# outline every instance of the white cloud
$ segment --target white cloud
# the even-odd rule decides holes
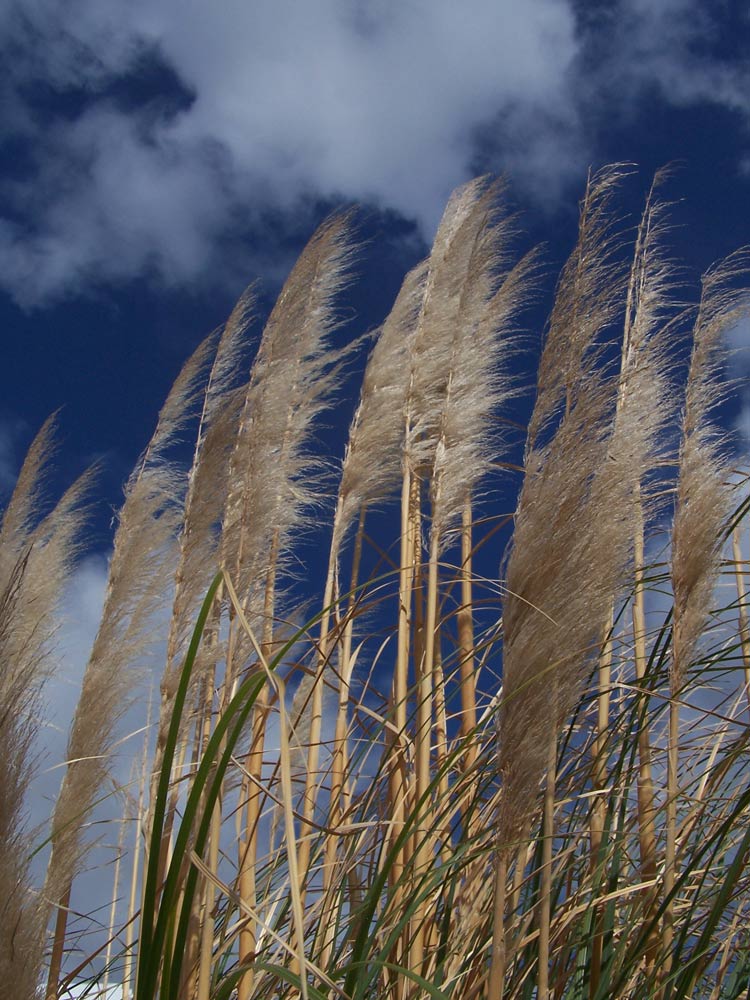
[[[0,224],[0,281],[21,305],[31,306],[78,292],[89,284],[147,274],[172,283],[195,282],[241,268],[260,251],[245,244],[239,261],[237,237],[252,231],[272,256],[279,243],[264,214],[271,209],[285,218],[308,218],[310,202],[322,199],[363,201],[414,219],[428,239],[451,189],[471,175],[478,160],[491,169],[511,169],[516,184],[550,201],[596,156],[580,118],[581,105],[604,100],[584,56],[600,50],[608,57],[598,69],[609,101],[616,90],[626,104],[644,82],[657,82],[669,100],[679,103],[710,99],[750,114],[747,83],[737,66],[694,54],[695,40],[709,38],[715,23],[695,0],[625,0],[603,18],[577,24],[571,0],[469,0],[461,6],[448,0],[319,0],[311,5],[288,0],[229,0],[209,7],[201,0],[71,0],[64,8],[50,0],[17,0],[0,13],[0,32],[13,55],[5,85],[8,118],[36,165],[3,189],[14,214]],[[136,104],[134,85],[158,59],[182,85],[182,103],[162,89],[162,100]],[[46,116],[27,98],[40,82],[68,92],[68,101]]]
[[[41,78],[60,88],[83,87],[82,107],[72,120],[34,121],[14,92],[17,126],[36,154],[39,176],[6,186],[17,215],[0,226],[1,279],[18,301],[29,306],[66,294],[91,281],[124,278],[148,270],[169,281],[190,281],[221,263],[220,236],[232,228],[257,225],[259,213],[269,207],[295,214],[308,200],[324,198],[363,201],[415,218],[428,236],[452,188],[470,176],[475,133],[505,111],[518,121],[533,118],[538,124],[537,142],[563,121],[572,135],[576,116],[565,96],[567,76],[577,51],[572,14],[566,0],[530,0],[525,4],[479,0],[458,7],[447,0],[386,0],[371,6],[328,0],[309,5],[280,0],[249,4],[235,0],[208,8],[195,0],[122,5],[111,0],[77,0],[62,13],[50,0],[35,0],[22,16],[6,12],[6,29],[20,39],[24,57],[13,62],[16,86]],[[123,73],[138,74],[137,60],[157,51],[195,100],[175,113],[161,113],[153,106],[125,109],[103,93],[107,83]],[[528,183],[542,183],[562,170],[553,156],[535,156],[525,174]]]
[[[55,654],[59,667],[46,686],[44,693],[45,712],[38,742],[40,754],[40,768],[29,797],[32,825],[44,824],[50,817],[52,808],[62,777],[61,763],[65,760],[68,733],[78,699],[82,677],[99,624],[107,580],[107,560],[101,556],[90,556],[81,562],[70,577],[61,601],[60,612],[60,625],[55,644]]]
[[[602,82],[607,86],[609,96],[626,105],[642,88],[656,85],[664,99],[678,107],[707,102],[738,112],[747,128],[750,124],[750,74],[745,61],[727,58],[726,49],[732,34],[729,11],[695,0],[621,0],[616,18],[609,17],[602,37],[607,40],[602,48]],[[750,25],[750,15],[746,12],[736,15],[746,28]]]

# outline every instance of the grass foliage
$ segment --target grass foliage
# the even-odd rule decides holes
[[[730,1000],[750,991],[750,784],[748,770],[750,651],[746,593],[748,500],[716,411],[724,399],[722,337],[747,308],[747,256],[740,252],[706,272],[693,305],[668,247],[669,213],[658,174],[633,231],[620,219],[616,201],[629,170],[615,165],[590,176],[581,204],[578,239],[561,273],[543,339],[534,404],[523,447],[511,419],[519,392],[519,339],[540,284],[541,254],[516,255],[517,231],[502,185],[481,177],[452,194],[428,259],[411,272],[362,364],[362,340],[341,345],[340,308],[355,251],[351,216],[334,216],[317,231],[294,267],[265,326],[249,374],[243,360],[256,314],[252,288],[245,293],[223,330],[205,341],[186,364],[161,412],[156,431],[128,482],[118,522],[102,620],[83,679],[59,796],[46,834],[26,829],[23,808],[34,766],[35,719],[44,682],[53,671],[58,604],[83,538],[88,474],[48,510],[44,479],[55,430],[48,421],[30,450],[0,528],[0,981],[15,983],[14,997],[124,996],[138,1000],[250,1000],[254,998],[601,1000],[612,997]],[[91,859],[90,819],[109,790],[110,760],[144,655],[158,636],[165,644],[159,703],[124,801],[116,860],[101,879],[96,915],[79,912],[77,880]],[[317,439],[353,369],[364,372],[342,462],[323,459]],[[48,858],[43,886],[33,884],[33,854]],[[514,512],[498,498],[519,484]],[[189,468],[182,458],[188,430],[195,444]]]

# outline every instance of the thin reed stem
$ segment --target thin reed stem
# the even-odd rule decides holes
[[[735,526],[732,531],[733,568],[738,598],[739,639],[743,664],[745,694],[747,701],[748,709],[750,713],[750,626],[748,622],[747,602],[744,565],[745,567],[746,563],[742,556],[740,531],[738,526]]]

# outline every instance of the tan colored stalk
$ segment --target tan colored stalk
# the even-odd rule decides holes
[[[740,645],[744,671],[745,691],[749,712],[750,710],[750,628],[748,621],[745,578],[744,567],[746,561],[742,559],[740,532],[737,526],[732,530],[732,541],[735,582],[738,596],[738,610]]]
[[[124,945],[124,955],[122,981],[123,1000],[130,1000],[132,993],[132,975],[134,963],[135,925],[142,846],[141,839],[146,826],[145,801],[148,778],[148,763],[149,755],[148,740],[151,718],[151,706],[149,703],[149,711],[142,749],[138,797],[134,820],[135,830],[132,849],[133,857],[131,870],[130,887]]]
[[[113,877],[112,896],[108,923],[107,942],[104,960],[104,969],[102,979],[102,988],[103,994],[106,998],[108,992],[112,959],[112,947],[117,936],[116,921],[121,865],[124,849],[124,839],[126,827],[125,817],[121,817]],[[131,768],[131,781],[135,769]]]
[[[537,992],[538,1000],[549,1000],[550,932],[552,875],[552,861],[554,829],[554,813],[556,774],[556,761],[557,741],[553,734],[548,741],[548,751],[543,812],[542,839],[542,855],[540,879],[539,930]]]
[[[434,464],[446,394],[456,356],[457,317],[465,294],[467,275],[479,234],[485,226],[493,195],[485,179],[479,179],[454,192],[443,215],[431,252],[424,293],[409,351],[409,380],[404,407],[405,442],[403,455],[402,540],[398,655],[394,683],[396,733],[405,735],[406,715],[406,680],[408,668],[411,589],[419,559],[420,538],[415,529],[421,519],[421,476]],[[434,510],[428,571],[426,615],[423,638],[415,630],[415,641],[425,648],[414,651],[417,685],[415,748],[415,778],[409,812],[419,816],[412,839],[413,875],[423,877],[433,851],[428,805],[424,800],[429,783],[432,722],[432,681],[437,603],[437,550],[454,513],[449,502],[441,524],[442,531],[436,530]],[[409,961],[411,969],[422,969],[427,903],[423,901],[415,908],[410,931]],[[392,779],[393,834],[397,837],[402,827],[403,789],[398,785],[402,762],[400,749]],[[402,862],[399,857],[393,871],[394,882],[400,878]],[[483,308],[491,288],[483,287],[479,299]],[[416,611],[421,616],[420,597]],[[485,259],[492,257],[488,249]]]
[[[334,520],[324,608],[328,606],[337,574],[341,548],[355,516],[367,504],[385,500],[398,485],[401,475],[401,457],[404,429],[402,416],[409,379],[409,347],[423,298],[427,270],[425,265],[418,265],[406,277],[395,303],[377,339],[365,370],[360,401],[350,429]],[[396,755],[391,780],[395,824],[390,833],[395,837],[403,820],[406,772],[401,740],[406,734],[406,691],[408,664],[408,619],[411,596],[411,570],[403,561],[410,544],[408,531],[411,482],[408,472],[403,485],[402,518],[398,660],[394,675],[395,725],[401,736],[396,736]],[[345,758],[344,729],[339,725],[333,748],[334,768]],[[347,666],[343,664],[339,695],[339,720],[343,701],[348,698]],[[395,882],[399,879],[403,852],[399,852],[393,875]],[[322,643],[328,625],[325,619],[321,637],[321,660],[328,659]],[[350,616],[347,630],[350,649],[352,621]],[[359,558],[361,541],[359,537],[355,557]],[[334,785],[341,781],[334,774]]]
[[[598,792],[592,805],[590,828],[591,856],[591,873],[595,888],[603,882],[603,862],[601,848],[607,809],[607,804],[604,792],[607,784],[607,748],[609,744],[611,676],[613,645],[612,641],[613,609],[611,605],[609,615],[604,631],[604,639],[598,663],[597,718],[596,736],[594,741],[593,782],[594,789]],[[592,1000],[598,990],[603,950],[603,912],[598,906],[591,951],[589,994]]]
[[[391,842],[397,841],[403,831],[407,790],[407,772],[405,751],[407,730],[407,706],[409,647],[412,613],[412,588],[414,569],[413,535],[410,527],[412,520],[410,514],[412,492],[409,469],[405,468],[403,478],[401,509],[401,529],[399,575],[399,602],[397,652],[393,683],[393,719],[395,730],[390,776],[390,790]],[[404,866],[404,852],[403,847],[395,855],[391,869],[390,878],[394,893],[394,906],[398,912],[400,898],[403,892],[401,882]]]
[[[664,893],[666,900],[664,912],[662,941],[666,960],[665,975],[671,968],[671,956],[674,934],[674,901],[671,897],[675,887],[676,857],[677,806],[679,791],[679,703],[676,695],[671,695],[669,702],[668,754],[667,765],[666,837],[664,867]]]
[[[646,675],[648,658],[645,616],[645,568],[644,529],[646,518],[652,515],[654,503],[646,480],[659,458],[659,440],[672,408],[666,377],[670,324],[666,322],[674,285],[674,267],[665,256],[661,245],[666,231],[665,206],[655,195],[670,172],[662,169],[654,178],[639,225],[628,285],[616,421],[630,422],[633,410],[646,411],[644,418],[652,424],[632,449],[632,504],[634,583],[632,603],[633,657],[643,710],[637,735],[639,765],[637,783],[639,840],[642,878],[644,883],[655,883],[657,869],[656,804],[652,773],[650,737],[647,707]],[[658,894],[655,887],[644,892],[644,920],[649,921]],[[652,967],[656,959],[657,937],[653,933],[647,945],[647,962]]]
[[[385,499],[397,481],[403,427],[400,417],[403,410],[408,377],[407,351],[409,339],[424,292],[425,267],[420,265],[407,275],[399,295],[376,343],[366,368],[360,402],[352,424],[344,462],[335,516],[321,623],[318,660],[310,707],[310,743],[302,821],[310,823],[315,804],[323,692],[323,673],[328,670],[333,648],[329,638],[330,607],[336,587],[340,549],[356,513],[365,504]],[[339,709],[332,753],[334,770],[341,765],[345,753],[345,703],[348,698],[348,679],[345,666],[339,681]],[[305,873],[309,851],[309,840],[303,840],[300,846],[300,873]],[[340,795],[342,776],[334,772],[332,795]],[[326,841],[327,857],[336,852],[332,837]],[[325,868],[323,882],[329,887],[333,872]]]
[[[446,687],[442,656],[440,650],[440,626],[438,622],[435,645],[436,649],[434,658],[433,679],[434,704],[435,708],[435,765],[438,773],[437,796],[436,803],[438,810],[443,809],[443,829],[440,835],[442,843],[442,857],[447,857],[446,851],[450,850],[449,843],[450,819],[444,807],[450,800],[450,782],[446,766],[448,759],[448,731],[446,701]]]
[[[478,744],[473,736],[477,725],[475,668],[474,659],[473,600],[472,583],[472,531],[473,521],[471,500],[467,498],[462,509],[461,552],[461,605],[457,614],[457,623],[459,647],[461,706],[461,726],[460,731],[464,749],[463,767],[465,773],[471,772],[476,762],[478,751]]]
[[[505,983],[505,974],[507,962],[505,917],[507,888],[508,866],[508,847],[502,845],[496,858],[495,869],[493,904],[492,945],[490,967],[487,983],[487,996],[500,998],[504,997]]]
[[[674,596],[670,674],[670,723],[669,727],[666,844],[664,887],[666,896],[663,941],[667,954],[671,951],[674,921],[674,899],[670,897],[677,878],[677,817],[679,744],[679,701],[687,673],[708,618],[719,568],[725,527],[731,507],[728,465],[722,451],[722,440],[711,421],[713,411],[722,397],[723,333],[741,314],[745,296],[734,287],[738,274],[748,271],[747,254],[740,254],[729,258],[704,275],[701,298],[693,331],[693,345],[687,382],[674,520],[672,534],[672,587]],[[668,957],[667,971],[672,967]]]
[[[648,922],[656,896],[656,889],[653,885],[657,870],[655,821],[657,808],[652,774],[650,737],[648,724],[646,674],[648,659],[646,645],[643,518],[640,502],[640,488],[637,484],[634,491],[636,498],[634,509],[635,522],[634,543],[634,568],[635,584],[632,606],[633,638],[633,656],[643,716],[639,716],[637,740],[639,761],[637,783],[638,821],[641,873],[641,881],[653,886],[644,891],[644,920]],[[650,966],[655,963],[657,940],[653,933],[647,946],[647,960]]]
[[[417,891],[431,864],[435,834],[433,810],[429,795],[431,775],[430,767],[433,727],[433,682],[438,595],[438,536],[432,532],[429,556],[424,633],[424,649],[417,663],[415,751],[415,792],[413,804],[413,814],[418,817],[415,827],[415,846],[413,860],[413,875]],[[426,899],[415,911],[410,952],[410,968],[419,974],[423,974],[426,929],[428,918],[428,905]]]
[[[532,260],[528,258],[510,270],[508,243],[513,230],[511,217],[496,210],[498,191],[481,180],[455,191],[446,209],[432,250],[427,286],[411,354],[412,371],[407,406],[406,462],[416,471],[428,470],[432,513],[429,547],[423,653],[416,657],[417,689],[417,714],[415,738],[416,776],[416,799],[423,816],[416,827],[415,874],[423,878],[435,851],[434,815],[426,797],[430,782],[430,763],[433,721],[433,676],[435,670],[439,556],[453,536],[455,522],[461,520],[466,500],[491,460],[487,430],[493,410],[513,393],[498,368],[508,355],[511,341],[508,335],[515,313],[525,300]],[[411,957],[412,968],[421,968],[428,904],[426,899],[414,910]]]
[[[513,876],[510,903],[510,910],[512,915],[517,915],[519,910],[521,893],[523,885],[526,869],[532,849],[533,842],[524,843],[524,838],[522,838],[515,852],[515,861],[513,867]],[[519,930],[517,927],[514,932],[514,942],[517,943],[519,936]]]
[[[204,899],[201,893],[197,892],[194,896],[193,908],[190,917],[183,967],[183,989],[189,990],[190,999],[194,1000],[196,990],[201,950],[203,905]],[[207,692],[213,692],[214,685],[204,676],[198,691],[195,736],[193,746],[193,765],[197,768],[201,756],[210,738],[213,724],[213,697]],[[181,908],[184,895],[181,887],[177,910]],[[214,628],[211,638],[215,640],[216,633]],[[215,876],[215,872],[207,869],[208,873]],[[216,601],[216,615],[220,601]]]
[[[245,770],[247,777],[243,776],[241,800],[246,802],[244,813],[244,838],[240,837],[239,885],[240,896],[248,905],[252,913],[257,912],[256,882],[256,869],[258,849],[258,831],[264,796],[261,785],[265,744],[266,727],[269,708],[268,691],[265,685],[259,690],[253,711],[251,741],[250,748],[245,760]],[[253,990],[255,978],[253,963],[257,941],[257,928],[254,918],[250,917],[239,935],[240,961],[249,965],[248,971],[238,983],[238,1000],[247,1000]],[[276,563],[276,544],[273,543],[267,578],[264,611],[263,654],[269,658],[273,648],[273,630],[275,595],[275,576],[272,570]]]
[[[301,837],[298,846],[299,894],[304,908],[306,893],[305,882],[308,876],[314,827],[313,822],[320,779],[319,766],[322,729],[324,671],[332,654],[332,647],[330,639],[330,627],[331,607],[334,595],[335,576],[334,565],[330,564],[325,585],[316,670],[310,699],[309,718],[309,740],[302,811]]]
[[[56,1000],[57,996],[64,953],[67,928],[67,922],[71,900],[72,882],[67,887],[64,893],[57,903],[52,946],[49,963],[46,991],[46,1000]]]
[[[338,865],[339,829],[348,814],[348,760],[347,741],[349,728],[347,719],[353,666],[351,655],[352,635],[365,521],[365,508],[363,504],[360,514],[353,552],[349,599],[340,647],[338,703],[332,752],[330,806],[328,821],[331,831],[326,838],[324,853],[323,884],[323,936],[320,965],[329,969],[335,935],[335,919],[336,897],[340,875]],[[350,897],[350,908],[354,903]]]

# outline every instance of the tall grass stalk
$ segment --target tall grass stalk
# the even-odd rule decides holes
[[[748,705],[748,711],[750,711],[750,626],[748,622],[744,565],[747,561],[742,557],[741,538],[738,528],[734,527],[732,531],[732,549],[734,564],[735,581],[738,598],[739,639],[740,639],[744,672],[745,693]]]

